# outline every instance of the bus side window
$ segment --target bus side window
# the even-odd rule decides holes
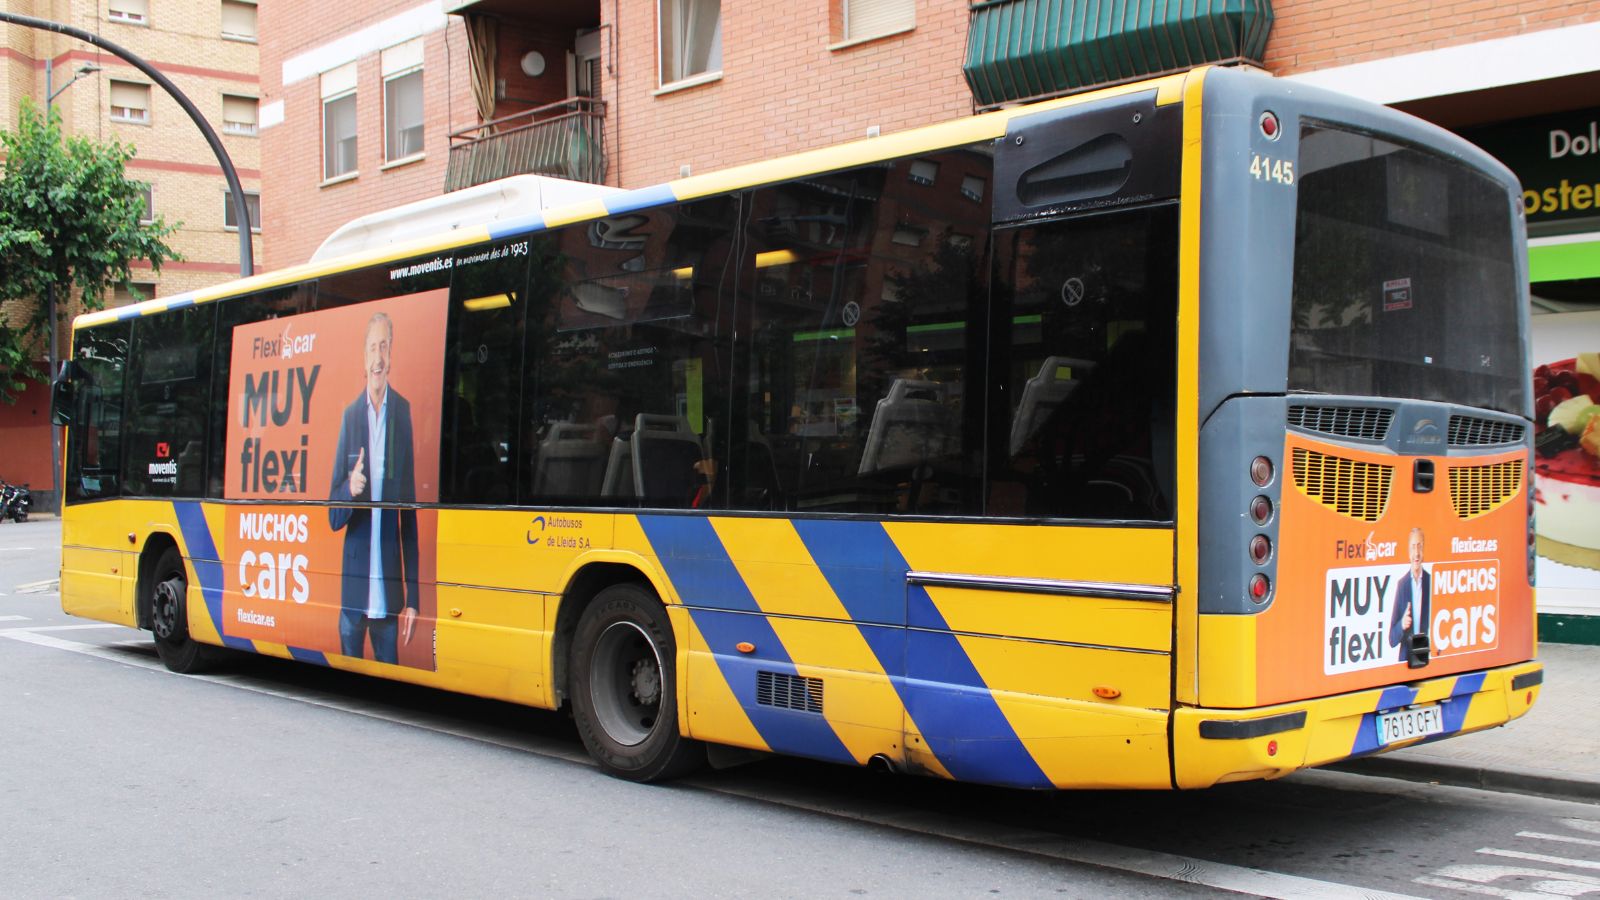
[[[79,331],[76,339],[75,356],[79,366],[76,388],[76,409],[67,448],[65,494],[67,501],[72,502],[119,496],[121,492],[121,458],[124,398],[124,374],[131,335],[129,322],[115,322]]]
[[[133,345],[129,375],[124,467],[124,492],[134,496],[197,497],[204,495],[208,429],[207,412],[211,400],[210,355],[217,312],[215,303],[135,318],[132,331]]]
[[[987,241],[993,159],[987,147],[977,145],[752,190],[746,238],[753,288],[739,332],[743,380],[745,422],[733,424],[734,461],[728,501],[738,508],[873,514],[970,515],[980,513],[983,388]]]
[[[529,256],[519,251],[531,242],[520,240],[483,247],[458,255],[454,264],[445,359],[445,393],[441,440],[441,501],[458,503],[504,505],[516,500],[524,316],[529,306],[528,283]],[[531,243],[537,254],[547,242],[536,237]]]
[[[647,209],[569,226],[556,234],[549,291],[534,289],[529,314],[528,366],[524,391],[528,426],[523,438],[523,503],[614,507],[703,508],[717,505],[716,480],[726,444],[726,346],[733,329],[720,319],[734,310],[734,264],[730,257],[739,198],[720,195],[669,207]],[[537,267],[529,280],[536,284],[546,280]]]
[[[998,230],[995,237],[994,345],[989,424],[988,514],[1122,520],[1171,520],[1173,513],[1176,368],[1177,206],[1164,204],[1112,213],[1084,215]]]
[[[314,284],[303,284],[234,299],[217,303],[217,321],[211,368],[212,384],[209,429],[210,439],[206,497],[219,500],[225,496],[225,484],[227,433],[232,424],[229,414],[230,402],[229,396],[234,327],[298,314],[309,310],[311,299],[315,292]]]

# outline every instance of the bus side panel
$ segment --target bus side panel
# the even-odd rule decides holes
[[[1002,589],[1003,579],[1034,579],[1171,588],[1173,532],[1165,528],[1057,527],[974,524],[892,523],[885,526],[903,571],[977,576],[998,582],[981,588],[907,585],[909,644],[906,691],[913,731],[907,741],[913,751],[925,746],[959,778],[1033,786],[1082,787],[1109,786],[1169,787],[1165,710],[1171,706],[1172,603],[1029,593]],[[1006,741],[1015,741],[1026,754],[1005,755]],[[1018,776],[1036,766],[1037,783]]]
[[[134,596],[137,574],[134,547],[128,540],[136,504],[132,501],[113,500],[94,503],[68,505],[63,513],[60,588],[62,608],[66,613],[132,627],[136,626]]]

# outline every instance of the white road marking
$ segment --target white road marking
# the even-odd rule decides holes
[[[20,615],[4,615],[0,617],[0,622],[7,621],[27,621],[29,617]],[[0,596],[4,596],[1,593]]]
[[[26,552],[36,550],[32,547],[0,547],[0,552]]]
[[[1600,878],[1579,874],[1536,868],[1470,864],[1447,866],[1432,876],[1419,877],[1414,881],[1425,885],[1517,900],[1545,900],[1549,898],[1569,898],[1600,891]],[[1502,878],[1531,878],[1542,879],[1523,889],[1500,887],[1489,883]]]
[[[841,818],[967,843],[1246,894],[1290,900],[1415,900],[1408,895],[1165,853],[1018,829],[999,838],[963,817],[926,815],[887,817],[844,811],[796,794],[779,798],[767,788],[760,792],[722,785],[700,785],[704,790],[807,810]],[[243,676],[205,675],[205,681],[286,700],[377,719],[586,765],[595,765],[585,754],[525,741],[504,740],[392,712],[354,701],[321,699],[248,682]],[[157,661],[116,651],[111,647],[91,645],[37,633],[43,629],[0,629],[0,637],[103,659],[164,674],[171,674]]]
[[[1583,819],[1572,818],[1560,820],[1563,824],[1576,830],[1589,833],[1600,834],[1600,821],[1595,821]]]
[[[80,630],[116,628],[126,628],[124,626],[108,623],[98,623],[94,624],[53,625],[37,626],[27,626],[19,628],[0,629],[0,634],[13,634],[20,631],[37,632],[71,631]],[[25,617],[0,617],[0,620],[12,618],[26,618]]]
[[[1574,859],[1519,851],[1490,848],[1482,848],[1476,851],[1481,854],[1568,866],[1579,868],[1600,870],[1600,862],[1588,860]]]
[[[59,584],[59,579],[51,579],[49,580],[35,582],[23,585],[18,585],[14,587],[14,591],[19,594],[42,593],[56,590]]]
[[[1600,840],[1561,835],[1524,831],[1518,832],[1517,836],[1536,839],[1583,845],[1600,847]]]

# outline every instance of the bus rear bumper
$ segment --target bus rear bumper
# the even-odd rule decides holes
[[[1544,673],[1540,662],[1529,662],[1276,706],[1239,710],[1183,708],[1173,713],[1174,781],[1178,788],[1201,788],[1224,782],[1281,777],[1300,769],[1397,749],[1502,725],[1528,712],[1537,698]],[[1411,724],[1425,724],[1428,731],[1438,731],[1424,736],[1384,741],[1380,723],[1388,716],[1407,710],[1434,710],[1411,717]]]

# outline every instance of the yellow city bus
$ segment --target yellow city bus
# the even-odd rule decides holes
[[[229,647],[549,709],[570,708],[586,747],[607,773],[646,782],[689,772],[716,748],[742,748],[1022,788],[1189,788],[1262,777],[1499,725],[1526,713],[1538,694],[1528,480],[1532,439],[1521,193],[1511,173],[1459,138],[1400,113],[1242,70],[1202,69],[627,191],[78,318],[56,410],[68,425],[61,592],[68,613],[150,630],[168,667],[193,672]]]

